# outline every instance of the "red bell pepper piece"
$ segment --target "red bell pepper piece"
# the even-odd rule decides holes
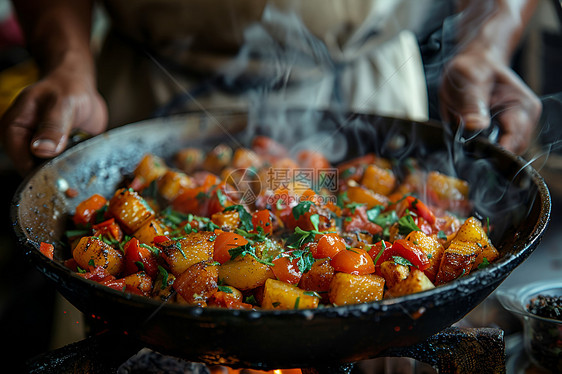
[[[407,205],[409,210],[414,212],[420,217],[421,217],[431,225],[435,223],[436,218],[434,214],[422,201],[415,197],[410,195],[405,198]]]
[[[40,243],[39,251],[44,255],[50,259],[53,260],[54,250],[54,246],[51,244],[43,242]]]
[[[156,259],[149,249],[141,246],[137,238],[132,238],[125,244],[124,249],[125,254],[124,259],[124,270],[126,275],[137,273],[138,271],[143,270],[152,278],[154,279],[158,272],[158,263]]]
[[[404,239],[399,239],[393,242],[391,247],[387,248],[379,258],[377,264],[379,265],[386,261],[390,260],[393,256],[398,256],[402,257],[407,260],[415,266],[420,270],[425,270],[430,266],[429,260],[426,254],[417,245],[412,242],[408,241]]]

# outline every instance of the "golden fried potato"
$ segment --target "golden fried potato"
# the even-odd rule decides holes
[[[219,278],[226,284],[234,287],[240,290],[249,290],[264,285],[268,278],[275,278],[274,273],[268,265],[259,262],[253,257],[248,254],[244,256],[239,256],[232,260],[226,262],[219,267]]]
[[[131,234],[140,228],[145,222],[154,217],[154,211],[142,197],[136,192],[130,189],[123,188],[116,191],[116,192],[109,202],[108,209],[108,213],[115,218],[125,233]]]
[[[262,308],[267,309],[305,309],[316,308],[319,302],[319,298],[308,291],[303,290],[297,287],[281,281],[273,279],[268,279],[265,283],[262,305]]]
[[[381,274],[385,281],[387,288],[391,288],[396,284],[405,279],[409,276],[410,271],[409,267],[404,265],[398,264],[393,261],[385,261],[380,265]]]
[[[374,301],[382,299],[384,289],[385,281],[383,277],[374,274],[362,275],[356,275],[344,273],[336,273],[330,285],[329,296],[330,302],[336,305],[356,304]]]
[[[81,268],[88,269],[89,265],[96,267],[100,266],[104,268],[112,275],[117,275],[121,270],[123,266],[123,253],[120,251],[114,248],[97,237],[90,236],[88,237],[82,237],[76,246],[73,251],[73,258]]]
[[[409,294],[420,292],[431,289],[435,287],[434,285],[424,273],[418,269],[412,268],[408,277],[400,282],[394,285],[392,288],[388,289],[385,295],[385,298],[397,297]]]
[[[198,232],[193,232],[178,240],[172,240],[157,244],[162,252],[162,256],[169,266],[172,273],[177,277],[193,264],[208,260],[212,260],[213,256],[215,234],[211,232],[202,231]]]
[[[204,261],[192,265],[177,277],[173,284],[173,287],[179,295],[185,299],[189,303],[203,306],[206,305],[206,300],[218,289],[218,268],[215,262],[208,262]]]
[[[361,184],[378,194],[387,196],[394,190],[397,180],[394,174],[391,169],[385,169],[373,164],[367,166],[364,172],[363,176],[361,180]]]

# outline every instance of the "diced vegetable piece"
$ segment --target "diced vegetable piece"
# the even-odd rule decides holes
[[[154,218],[147,221],[134,232],[133,236],[139,240],[139,242],[147,245],[153,245],[155,237],[165,235],[168,233],[169,229],[165,226],[163,222],[158,219]]]
[[[318,241],[317,245],[312,247],[311,250],[314,258],[318,259],[327,258],[332,258],[341,251],[346,249],[346,245],[344,240],[336,233],[328,233],[323,235],[322,235]]]
[[[301,289],[297,287],[281,281],[272,279],[268,279],[265,283],[263,299],[262,304],[262,308],[267,309],[306,309],[317,308],[319,301],[319,297]]]
[[[272,162],[285,157],[289,154],[288,150],[282,145],[276,141],[271,138],[264,136],[255,136],[252,141],[252,150],[261,156],[269,162]]]
[[[299,287],[304,290],[318,292],[321,296],[327,295],[332,281],[335,275],[335,269],[331,266],[329,257],[314,262],[309,271],[304,273],[299,283]]]
[[[330,302],[336,305],[343,305],[356,304],[375,301],[382,300],[385,281],[383,277],[374,274],[360,275],[341,273],[336,273],[331,283],[329,294]]]
[[[302,272],[300,271],[298,266],[299,258],[290,258],[290,251],[284,255],[273,260],[273,265],[271,268],[277,279],[287,283],[295,285],[298,284],[302,276]]]
[[[248,242],[244,237],[238,234],[231,232],[224,232],[219,234],[218,234],[214,242],[213,251],[213,259],[218,262],[222,264],[230,260],[231,256],[229,252],[232,249],[242,246],[246,245]]]
[[[91,236],[89,237],[83,237],[76,246],[73,251],[73,257],[81,268],[87,269],[91,266],[98,267],[102,267],[107,270],[109,274],[114,275],[119,274],[123,266],[123,256],[122,252],[112,247],[96,237]]]
[[[152,278],[156,277],[158,270],[158,266],[157,259],[149,249],[142,246],[137,238],[133,237],[124,245],[124,266],[123,270],[125,275],[136,273],[140,271],[144,271]]]
[[[468,199],[469,189],[468,183],[465,181],[455,177],[445,175],[435,171],[431,171],[428,175],[426,183],[429,198],[431,199],[433,203],[445,209],[456,209],[465,208],[469,203]]]
[[[93,225],[91,229],[95,232],[93,236],[102,236],[112,241],[116,241],[118,242],[122,240],[123,234],[121,229],[117,223],[115,222],[114,218],[111,218],[98,224]]]
[[[234,210],[227,211],[223,211],[219,212],[213,214],[211,218],[212,222],[218,226],[223,230],[232,231],[239,227],[240,223],[240,219],[238,211]]]
[[[232,161],[233,151],[231,147],[225,144],[220,144],[207,153],[203,162],[203,167],[204,169],[216,174],[219,174],[222,169],[227,166]]]
[[[378,194],[384,195],[388,195],[394,190],[396,183],[396,178],[393,172],[389,169],[385,169],[373,164],[367,166],[364,172],[361,184]]]
[[[125,290],[132,293],[141,295],[146,296],[150,295],[152,288],[153,282],[151,278],[146,272],[142,271],[127,276],[123,278],[125,285]]]
[[[306,150],[302,150],[297,153],[296,158],[297,162],[301,168],[310,168],[318,170],[319,169],[327,169],[331,167],[330,163],[325,156],[321,153],[316,151]]]
[[[173,287],[187,302],[204,306],[207,300],[218,289],[218,267],[210,262],[199,262],[189,267],[180,275],[176,279],[173,284]]]
[[[251,221],[254,228],[252,231],[254,233],[258,233],[260,227],[262,232],[266,235],[270,235],[273,230],[272,220],[270,211],[268,209],[265,209],[254,212],[252,215],[252,219]]]
[[[253,305],[249,304],[243,302],[243,297],[242,293],[238,290],[232,287],[228,286],[219,286],[219,290],[212,295],[208,301],[208,306],[215,306],[230,309],[254,309]]]
[[[123,188],[116,191],[116,192],[109,202],[108,213],[115,218],[126,233],[131,234],[140,228],[143,224],[154,216],[154,212],[143,198],[137,193],[138,192]]]
[[[336,271],[343,272],[350,274],[361,275],[370,274],[375,272],[375,266],[373,260],[365,250],[358,248],[351,248],[337,253],[331,261],[331,265]]]
[[[73,222],[79,226],[83,226],[93,222],[95,218],[96,212],[103,207],[107,203],[106,199],[102,196],[98,194],[94,194],[85,200],[79,203],[76,208],[75,213],[73,217]]]
[[[199,148],[186,148],[181,150],[176,153],[174,161],[177,167],[184,172],[189,174],[200,168],[202,165],[204,157],[203,151]]]
[[[352,185],[347,188],[347,197],[349,202],[353,202],[362,204],[366,204],[367,209],[370,209],[376,206],[381,205],[386,205],[388,202],[388,198],[383,195],[376,193],[369,189],[362,186]]]
[[[219,278],[225,283],[243,291],[255,288],[264,285],[267,279],[276,277],[268,265],[259,262],[251,255],[248,254],[244,256],[239,256],[234,259],[224,263],[219,268]]]
[[[158,181],[158,191],[167,201],[171,201],[175,198],[181,193],[187,189],[195,187],[195,183],[192,178],[185,174],[177,171],[172,170],[168,170],[161,177]]]
[[[445,250],[441,243],[436,238],[427,235],[420,231],[413,231],[407,236],[406,240],[415,244],[425,253],[429,261],[429,267],[423,271],[433,283],[434,282],[440,267],[442,257]]]
[[[172,273],[177,276],[182,273],[193,264],[212,259],[213,255],[214,242],[216,239],[216,233],[201,231],[199,232],[192,232],[183,238],[176,240],[170,240],[158,243],[155,241],[155,245],[162,250],[161,255],[169,266]]]
[[[174,293],[172,286],[176,278],[174,275],[169,273],[162,268],[159,269],[161,270],[158,274],[154,282],[151,297],[164,301],[168,300]]]
[[[250,149],[246,148],[239,148],[234,151],[234,154],[232,160],[232,168],[237,169],[242,169],[253,168],[258,169],[263,166],[263,161],[259,155]]]
[[[152,182],[164,175],[168,169],[164,161],[159,157],[155,155],[151,154],[146,154],[137,165],[133,173],[135,177],[134,178],[131,184],[131,188],[137,191],[139,191],[146,187]]]
[[[435,286],[423,272],[412,267],[409,276],[404,280],[398,283],[391,288],[387,290],[385,297],[387,298],[403,296],[404,295],[420,292],[434,288]]]
[[[440,285],[451,281],[461,276],[469,274],[477,258],[483,250],[475,243],[458,241],[459,240],[453,240],[449,247],[444,252],[439,271],[436,277],[435,284]]]
[[[409,267],[392,261],[385,261],[381,263],[380,269],[381,275],[385,280],[387,288],[392,288],[396,284],[400,282],[408,277],[410,273]]]
[[[43,255],[52,260],[53,260],[54,250],[54,246],[51,244],[43,242],[41,242],[40,245],[39,250]]]

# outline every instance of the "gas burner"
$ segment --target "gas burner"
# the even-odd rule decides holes
[[[120,374],[177,373],[197,374],[212,373],[211,369],[204,364],[189,362],[175,357],[164,355],[146,348],[126,334],[108,330],[78,342],[39,356],[27,362],[27,372],[37,374],[58,374],[84,372],[95,374],[116,373]],[[506,371],[504,333],[501,329],[491,328],[468,328],[450,327],[413,346],[391,348],[381,353],[378,357],[408,357],[429,364],[440,373],[501,373]],[[348,374],[357,373],[354,363],[342,363],[327,366],[301,369],[302,374]],[[239,370],[229,370],[238,374]],[[283,371],[275,369],[275,374]],[[221,372],[228,372],[227,367]]]

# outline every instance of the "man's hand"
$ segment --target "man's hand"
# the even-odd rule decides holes
[[[457,123],[463,125],[466,130],[473,131],[483,130],[490,126],[492,118],[499,123],[501,132],[499,144],[511,151],[517,153],[523,153],[527,148],[539,119],[541,111],[541,102],[525,83],[507,66],[500,60],[479,51],[473,51],[467,50],[455,56],[445,67],[439,92],[442,116],[444,120]]]
[[[42,158],[51,158],[62,152],[66,146],[69,134],[74,129],[80,129],[91,134],[99,134],[105,129],[107,120],[107,111],[105,103],[89,79],[71,72],[57,70],[24,90],[22,92],[0,120],[0,128],[6,153],[12,159],[17,170],[22,174],[29,172],[35,165],[36,161],[35,157]]]

